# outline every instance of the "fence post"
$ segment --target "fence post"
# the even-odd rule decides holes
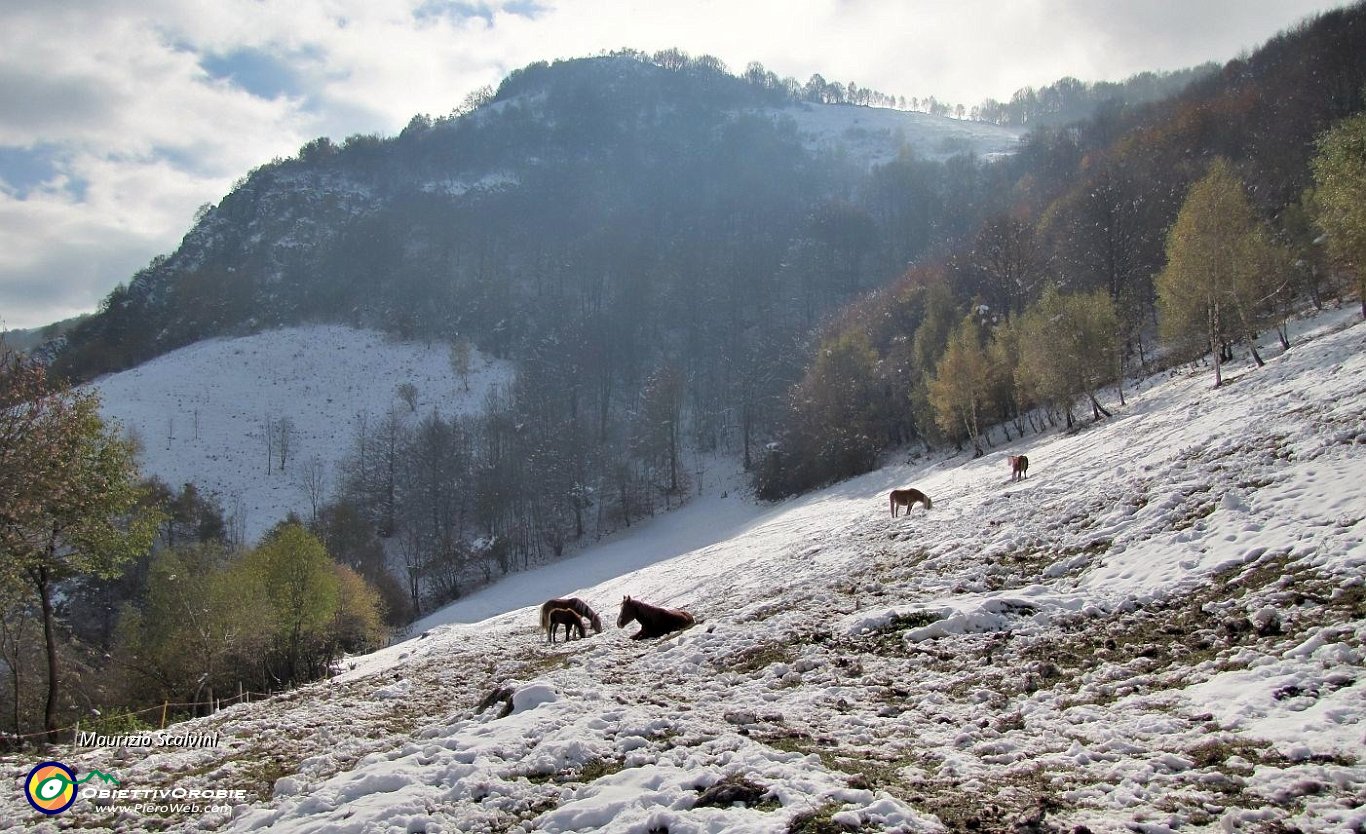
[[[166,725],[167,713],[169,702],[164,699],[161,716],[160,729],[164,729]]]

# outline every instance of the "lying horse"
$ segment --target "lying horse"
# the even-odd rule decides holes
[[[890,505],[892,518],[897,518],[899,506],[905,506],[908,514],[911,507],[917,502],[922,503],[926,510],[932,507],[931,499],[918,489],[912,488],[892,490],[890,494]]]
[[[1012,471],[1012,482],[1023,478],[1027,478],[1027,471],[1029,464],[1028,457],[1024,455],[1008,456],[1008,462]]]
[[[563,625],[566,643],[572,638],[571,629],[576,630],[579,638],[584,638],[586,634],[585,624],[582,617],[572,609],[566,608],[553,608],[546,615],[547,627],[549,642],[554,643],[559,626]]]
[[[548,625],[548,615],[551,610],[558,608],[570,609],[588,620],[595,633],[602,633],[603,627],[599,615],[585,602],[579,598],[559,598],[546,601],[541,607],[540,621],[542,629],[546,629]]]
[[[618,620],[618,627],[623,628],[633,620],[637,620],[641,626],[640,630],[631,637],[637,640],[657,637],[689,627],[695,623],[694,617],[686,611],[679,609],[669,609],[634,600],[629,596],[624,596]]]

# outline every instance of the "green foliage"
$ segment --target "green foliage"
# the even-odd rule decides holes
[[[92,393],[77,393],[49,382],[44,368],[8,353],[0,356],[0,584],[12,588],[26,587],[36,599],[43,623],[47,658],[47,700],[43,723],[54,741],[62,677],[57,655],[57,627],[53,596],[59,583],[77,576],[116,577],[132,559],[149,549],[160,519],[156,510],[141,506],[142,489],[135,469],[131,445],[106,428],[98,415],[98,398]]]
[[[271,616],[268,627],[272,633],[276,649],[282,655],[286,679],[295,680],[309,672],[319,672],[319,658],[306,651],[320,644],[336,613],[339,600],[339,583],[329,556],[319,540],[299,524],[287,524],[274,530],[260,546],[247,554],[243,561],[245,575],[261,589],[270,606]]]
[[[382,646],[387,636],[387,630],[383,623],[384,608],[379,592],[354,571],[342,565],[333,565],[337,588],[337,603],[330,628],[333,640],[340,650],[349,653],[357,653],[374,650]]]
[[[158,551],[149,568],[141,604],[126,606],[119,619],[114,655],[116,667],[132,671],[124,686],[124,696],[131,704],[166,699],[197,703],[235,691],[239,684],[257,690],[275,688],[282,682],[298,682],[322,675],[340,652],[374,649],[382,644],[388,632],[382,621],[383,606],[378,591],[352,569],[333,563],[317,538],[293,522],[276,528],[257,549],[238,555],[211,543]]]
[[[1037,303],[1031,306],[1018,322],[1018,364],[1016,370],[1016,383],[1022,400],[1048,404],[1066,414],[1071,426],[1073,401],[1084,395],[1090,399],[1095,417],[1101,417],[1101,408],[1095,396],[1098,388],[1116,378],[1119,346],[1122,334],[1114,303],[1104,290],[1067,295],[1050,285]]]
[[[1167,266],[1156,279],[1162,338],[1190,351],[1198,344],[1215,354],[1215,386],[1222,383],[1220,356],[1223,345],[1251,337],[1258,327],[1257,311],[1263,306],[1269,275],[1281,261],[1231,165],[1222,158],[1215,160],[1206,176],[1192,186],[1167,238]]]
[[[808,423],[806,427],[806,447],[816,458],[820,469],[834,473],[834,477],[844,477],[866,471],[873,465],[876,449],[875,376],[877,357],[863,332],[856,330],[846,332],[823,344],[810,371],[798,388],[796,396],[805,404]]]
[[[1366,113],[1340,122],[1319,139],[1317,153],[1312,162],[1315,185],[1316,220],[1324,231],[1329,252],[1340,265],[1356,274],[1363,315],[1366,316]]]
[[[106,429],[98,414],[98,399],[93,393],[77,393],[47,387],[34,398],[16,404],[4,412],[0,456],[5,482],[0,492],[0,552],[6,554],[0,572],[12,579],[29,579],[42,570],[52,582],[80,574],[114,577],[125,563],[149,547],[158,519],[153,511],[131,515],[137,508],[141,494],[129,443]]]
[[[90,732],[102,735],[119,735],[134,734],[152,729],[154,727],[137,714],[127,709],[115,707],[104,711],[93,720],[83,721],[80,726],[81,732]]]
[[[169,697],[178,700],[197,699],[202,693],[225,692],[245,677],[241,671],[256,663],[269,646],[272,615],[263,587],[220,545],[200,544],[157,552],[148,571],[145,594],[139,606],[127,606],[120,617],[114,654],[121,667],[137,671],[137,676],[125,684],[126,695],[133,703]]]
[[[987,405],[991,387],[991,366],[984,348],[981,330],[973,315],[968,315],[955,328],[928,384],[929,401],[934,409],[936,424],[952,439],[968,439],[973,443],[975,455],[981,455],[981,419]]]
[[[823,342],[811,367],[791,394],[791,426],[783,444],[769,452],[755,484],[761,497],[775,498],[833,480],[867,472],[875,464],[883,420],[883,399],[879,396],[878,357],[863,329],[849,329]]]
[[[1018,319],[1004,321],[994,329],[986,349],[986,356],[989,368],[989,386],[988,401],[995,406],[995,415],[999,420],[1012,419],[1022,437],[1024,432],[1023,418],[1026,411],[1032,407],[1033,401],[1017,383],[1020,360],[1020,341]]]

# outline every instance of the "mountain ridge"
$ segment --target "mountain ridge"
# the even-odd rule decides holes
[[[417,230],[420,215],[440,215],[433,224],[474,225],[473,235],[513,242],[472,216],[493,209],[520,212],[544,199],[563,206],[537,211],[541,229],[564,224],[562,247],[591,229],[568,218],[585,209],[601,223],[620,223],[632,203],[649,205],[651,189],[678,206],[690,201],[681,189],[726,176],[704,160],[741,151],[720,133],[740,131],[763,144],[746,164],[776,166],[768,178],[852,146],[855,170],[895,158],[909,130],[927,160],[958,153],[994,154],[1009,151],[1020,131],[921,114],[845,105],[794,103],[721,72],[673,72],[636,59],[598,57],[515,71],[484,106],[445,120],[416,119],[396,137],[354,136],[339,145],[323,138],[307,143],[295,158],[268,163],[242,179],[216,206],[206,206],[175,252],[157,260],[105,300],[102,319],[78,332],[64,362],[67,369],[112,370],[202,338],[317,320],[379,327],[402,335],[445,336],[473,328],[482,342],[492,337],[467,318],[430,316],[430,306],[469,304],[469,288],[443,288],[441,278],[407,273],[450,271],[458,284],[465,265],[450,257],[449,231]],[[817,185],[801,200],[812,210],[820,196],[851,187],[856,172],[833,175],[845,185]],[[578,200],[564,189],[585,189],[628,202],[617,207],[598,199]],[[512,283],[528,266],[513,260],[496,267]],[[370,245],[365,253],[349,247],[344,239],[359,228]],[[102,361],[81,348],[93,338],[105,352]],[[706,196],[684,216],[717,206]],[[668,173],[681,165],[690,169],[687,178]],[[358,259],[365,263],[364,275],[348,268]],[[126,328],[110,319],[131,318]]]

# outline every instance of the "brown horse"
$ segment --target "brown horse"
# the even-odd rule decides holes
[[[889,497],[892,518],[896,518],[898,514],[898,507],[904,506],[908,514],[911,507],[917,503],[922,503],[926,510],[931,508],[932,504],[931,500],[926,494],[915,488],[892,490]]]
[[[1016,456],[1008,456],[1008,462],[1011,468],[1012,474],[1012,481],[1016,481],[1022,478],[1027,478],[1027,471],[1029,464],[1028,456],[1023,455]]]
[[[631,637],[637,640],[657,637],[689,627],[695,623],[695,619],[689,612],[679,609],[668,609],[635,600],[628,596],[624,596],[618,620],[618,627],[623,628],[634,619],[641,624],[640,630]]]
[[[576,630],[579,638],[584,638],[586,634],[585,624],[579,614],[568,608],[553,608],[548,613],[546,618],[548,622],[547,630],[549,642],[554,643],[559,626],[563,625],[566,643],[572,638],[571,629]]]
[[[548,615],[551,610],[557,608],[567,608],[586,618],[591,625],[595,633],[602,633],[603,627],[599,615],[582,599],[575,597],[573,598],[559,598],[546,601],[541,607],[540,621],[542,629],[546,629],[548,625]]]

